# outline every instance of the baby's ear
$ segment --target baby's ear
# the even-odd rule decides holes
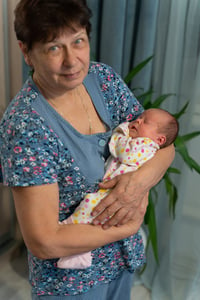
[[[162,135],[158,135],[160,136],[157,136],[156,140],[158,145],[161,146],[164,144],[165,144],[166,140],[166,136]]]

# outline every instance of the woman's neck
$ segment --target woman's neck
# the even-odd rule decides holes
[[[71,101],[75,100],[77,97],[78,92],[77,91],[79,87],[78,86],[72,89],[68,90],[63,90],[58,91],[54,89],[53,89],[48,85],[46,88],[45,83],[41,84],[41,82],[33,73],[33,80],[40,92],[46,100],[53,103],[54,102],[62,104],[62,102]]]

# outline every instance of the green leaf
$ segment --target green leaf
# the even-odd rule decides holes
[[[167,173],[170,173],[181,174],[181,171],[179,169],[171,167],[169,167],[167,171]]]
[[[149,57],[140,63],[130,71],[126,77],[125,76],[124,80],[126,84],[130,83],[130,82],[136,74],[140,72],[146,65],[151,59],[152,61],[153,56],[151,56]]]
[[[149,236],[148,234],[148,239],[152,246],[153,251],[156,262],[159,263],[158,249],[157,244],[157,230],[155,213],[155,209],[153,201],[151,196],[151,192],[150,190],[149,199],[149,203],[147,209],[146,217],[145,219],[147,223],[145,224],[148,226]]]
[[[138,91],[142,91],[143,93],[144,89],[142,88],[136,88],[138,87],[131,89],[134,94],[138,94],[137,90]],[[137,97],[138,99],[138,96]]]
[[[185,159],[185,162],[188,166],[189,168],[190,166],[191,170],[195,170],[196,172],[200,174],[200,165],[190,156],[189,155],[187,162]]]
[[[177,188],[176,187],[172,181],[167,173],[166,173],[163,178],[164,178],[166,191],[169,197],[169,214],[175,218],[175,209],[177,201],[178,196],[177,192]]]
[[[187,108],[189,104],[189,100],[178,113],[174,114],[174,116],[177,120],[178,119],[185,113]]]
[[[198,136],[199,134],[200,136],[200,131],[196,131],[185,135],[182,135],[181,138],[182,138],[184,142],[186,142]]]
[[[149,198],[150,199],[151,197],[151,202],[152,200],[155,206],[155,202],[156,204],[158,198],[158,194],[155,187],[152,187],[150,191]],[[151,206],[148,206],[147,209],[144,219],[144,223],[147,225],[148,224],[151,212]]]
[[[159,96],[152,104],[151,108],[156,108],[160,107],[161,104],[169,97],[173,95],[174,94],[166,94]]]
[[[175,144],[176,150],[181,156],[184,161],[188,167],[192,170],[194,169],[196,172],[200,173],[200,165],[191,157],[190,156],[184,142],[184,139],[180,136],[179,135],[176,139]]]
[[[150,98],[151,98],[152,94],[153,94],[153,90],[150,90],[146,92],[137,96],[138,101],[139,100],[142,100],[147,97]]]
[[[151,90],[150,90],[145,93],[139,96],[138,97],[139,100],[141,101],[144,108],[145,109],[151,108],[152,104],[151,100],[152,98],[153,91]]]

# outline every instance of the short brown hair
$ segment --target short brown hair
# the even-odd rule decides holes
[[[91,27],[90,19],[92,15],[90,10],[87,5],[86,0],[21,0],[16,7],[15,12],[15,17],[14,26],[17,39],[21,41],[27,45],[28,50],[30,50],[35,42],[47,42],[51,41],[63,31],[67,27],[74,29],[72,26],[85,27],[89,38],[90,35]]]

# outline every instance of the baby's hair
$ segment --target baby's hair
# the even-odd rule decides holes
[[[159,131],[166,135],[166,142],[162,145],[159,147],[162,148],[166,147],[173,143],[176,139],[178,135],[179,129],[179,124],[176,118],[171,114],[167,111],[159,108],[159,110],[160,110],[168,114],[169,118],[168,119],[167,124],[164,124],[159,127]]]

